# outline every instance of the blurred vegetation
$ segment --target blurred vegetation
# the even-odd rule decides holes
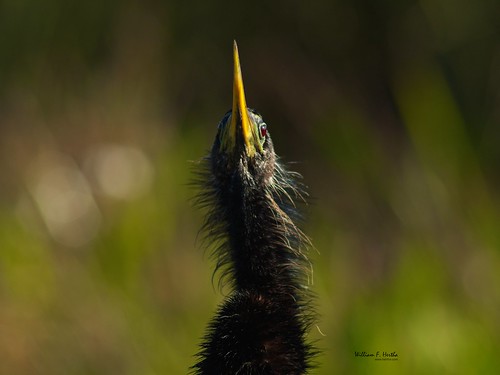
[[[312,251],[319,318],[310,336],[323,351],[314,374],[494,374],[500,367],[500,4],[496,0],[346,1],[257,1],[238,5],[233,2],[123,1],[1,0],[0,13],[0,374],[185,374],[206,326],[222,296],[210,283],[213,265],[196,240],[203,214],[192,207],[190,182],[195,162],[211,147],[217,123],[231,103],[231,42],[238,39],[249,103],[264,115],[279,153],[303,174],[312,196],[305,228],[319,252]],[[354,351],[398,353],[398,361],[379,361],[354,356]]]

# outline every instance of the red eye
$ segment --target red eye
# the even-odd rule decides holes
[[[267,134],[267,125],[265,124],[261,124],[260,127],[260,132],[261,138],[265,138]]]

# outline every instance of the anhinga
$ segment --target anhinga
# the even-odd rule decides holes
[[[306,341],[306,336],[311,320],[310,298],[307,285],[307,271],[310,265],[303,251],[309,242],[294,222],[299,218],[294,203],[295,198],[303,199],[301,187],[296,183],[297,173],[287,171],[275,153],[268,129],[260,114],[247,107],[245,97],[237,46],[235,41],[233,50],[234,62],[233,106],[219,122],[217,135],[210,154],[205,159],[205,168],[199,177],[203,187],[198,201],[208,209],[204,230],[207,238],[219,244],[215,251],[218,268],[222,267],[233,286],[230,296],[226,299],[209,326],[196,363],[191,370],[196,374],[212,374],[217,375],[232,374],[304,374],[311,365],[312,347]]]

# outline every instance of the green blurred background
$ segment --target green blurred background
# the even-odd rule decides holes
[[[314,374],[494,374],[500,367],[500,5],[497,0],[345,1],[256,1],[249,3],[194,1],[131,1],[1,0],[0,9],[0,374],[186,374],[206,325],[223,295],[211,281],[213,263],[196,239],[204,215],[191,204],[196,191],[190,185],[196,163],[210,148],[219,120],[231,104],[232,40],[238,40],[249,104],[264,114],[278,153],[303,175],[311,194],[305,227],[318,251],[311,251],[319,318],[309,335],[323,351]],[[398,353],[398,361],[379,361],[354,356],[354,351]]]

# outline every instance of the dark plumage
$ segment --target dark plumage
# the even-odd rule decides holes
[[[310,366],[310,362],[313,352],[305,337],[311,321],[310,297],[307,287],[310,264],[303,252],[309,242],[294,222],[299,218],[293,199],[303,200],[302,190],[296,182],[298,174],[287,171],[276,156],[270,135],[261,116],[246,106],[236,43],[234,47],[235,70],[234,77],[233,109],[226,114],[219,124],[217,135],[210,154],[204,161],[204,168],[200,176],[202,187],[198,202],[208,210],[204,228],[206,239],[216,243],[217,268],[222,269],[223,277],[231,282],[233,291],[223,304],[210,324],[198,357],[199,361],[191,368],[195,374],[304,374]]]

